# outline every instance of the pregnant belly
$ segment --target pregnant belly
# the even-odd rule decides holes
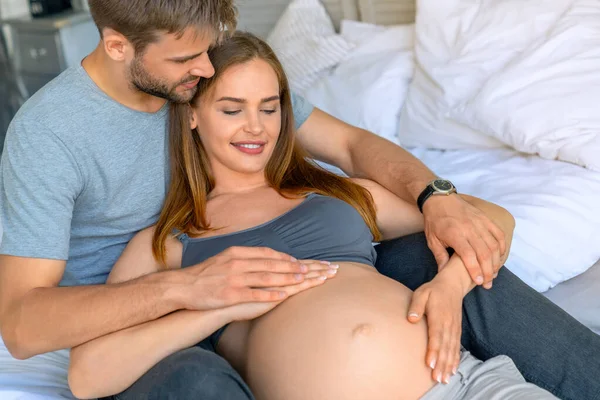
[[[374,399],[417,399],[434,386],[429,369],[425,365],[427,330],[425,322],[414,325],[405,320],[412,292],[404,286],[379,274],[373,268],[353,263],[342,263],[337,277],[318,287],[288,299],[274,310],[253,322],[249,331],[245,371],[246,379],[259,400]]]

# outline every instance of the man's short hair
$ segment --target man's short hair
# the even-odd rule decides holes
[[[232,0],[89,0],[90,11],[102,37],[104,28],[111,28],[125,36],[133,45],[137,52],[143,53],[147,46],[157,40],[160,33],[168,33],[182,36],[186,29],[191,27],[214,35],[216,40],[220,39],[225,31],[231,32],[235,30],[237,18],[237,10]]]

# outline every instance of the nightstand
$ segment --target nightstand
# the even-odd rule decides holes
[[[29,16],[2,21],[3,29],[6,35],[10,58],[18,79],[22,82],[29,96],[30,96],[66,69],[79,64],[83,58],[94,50],[99,42],[99,34],[90,14],[84,11],[65,11],[67,12],[44,18],[33,18]]]

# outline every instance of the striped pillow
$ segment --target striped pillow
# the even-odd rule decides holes
[[[290,4],[273,29],[267,40],[276,53],[286,72],[292,88],[297,91],[303,91],[324,76],[330,73],[332,68],[346,58],[353,49],[355,45],[351,43],[336,33],[333,23],[322,3],[318,0],[294,0]]]

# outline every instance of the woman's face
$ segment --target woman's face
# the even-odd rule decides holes
[[[209,92],[201,96],[194,109],[195,113],[192,127],[196,126],[210,161],[216,179],[235,175],[262,175],[277,142],[281,129],[281,111],[279,94],[280,90],[276,73],[268,63],[259,59],[231,67],[222,75]]]

